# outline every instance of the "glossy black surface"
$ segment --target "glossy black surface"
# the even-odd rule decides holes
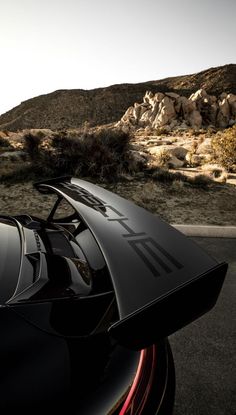
[[[190,240],[172,227],[147,211],[120,197],[94,184],[77,179],[71,179],[60,180],[37,185],[38,189],[43,192],[56,192],[60,197],[64,197],[79,214],[82,221],[91,231],[102,253],[110,274],[115,293],[120,319],[111,329],[111,334],[123,345],[138,349],[145,347],[161,338],[165,337],[192,321],[213,307],[216,301],[223,283],[227,268],[226,264],[218,265],[216,261]],[[132,338],[128,334],[132,328]]]
[[[39,329],[25,319],[13,308],[5,307],[0,311],[0,321],[2,340],[0,344],[0,385],[1,389],[0,410],[10,413],[17,411],[22,411],[27,415],[31,413],[37,414],[53,412],[86,415],[105,415],[109,413],[119,414],[116,411],[117,405],[125,395],[135,376],[139,358],[139,353],[124,348],[113,343],[107,335],[99,334],[82,339],[51,335]],[[168,355],[166,349],[166,342],[161,342],[157,347],[158,362],[155,366],[155,380],[150,386],[150,398],[148,402],[148,415],[154,415],[164,398],[167,382],[171,387],[171,393],[167,403],[169,409],[173,405],[174,383],[174,373],[169,371],[167,363]],[[172,412],[165,412],[169,415]]]
[[[21,260],[21,254],[22,244],[20,236],[19,231],[15,222],[9,218],[0,217],[0,304],[4,304],[13,295],[16,288],[19,274],[20,270]]]
[[[188,323],[214,306],[221,287],[226,270],[226,264],[219,264],[193,243],[170,226],[139,207],[97,186],[81,180],[67,178],[53,180],[36,186],[40,191],[56,193],[58,198],[46,221],[26,214],[2,219],[2,225],[0,254],[4,260],[0,265],[0,291],[3,299],[0,308],[0,409],[11,414],[20,411],[26,414],[63,413],[86,415],[118,415],[136,375],[140,353],[129,349],[149,348],[144,352],[146,359],[131,407],[142,405],[142,415],[171,415],[174,396],[174,368],[170,349],[164,337]],[[61,214],[61,203],[70,203],[66,213]],[[140,414],[136,410],[128,413],[134,415]]]

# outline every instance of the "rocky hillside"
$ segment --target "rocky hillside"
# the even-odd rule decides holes
[[[117,125],[118,126],[126,127],[136,129],[143,128],[156,129],[164,126],[170,130],[181,127],[183,129],[190,127],[194,129],[199,129],[203,127],[207,127],[226,128],[236,124],[236,95],[231,93],[222,92],[217,98],[215,95],[209,95],[203,88],[194,93],[188,98],[172,92],[160,93],[154,93],[147,91],[141,103],[135,103],[133,106],[129,107]]]
[[[147,90],[152,91],[152,93],[160,92],[164,93],[169,92],[173,92],[188,97],[197,90],[201,88],[211,95],[218,95],[223,92],[236,94],[236,64],[231,64],[220,67],[209,69],[196,74],[168,78],[160,80],[134,84],[123,84],[91,90],[60,90],[25,101],[15,108],[0,116],[0,130],[4,130],[15,131],[30,128],[49,128],[53,130],[64,128],[77,128],[87,122],[95,126],[118,121],[127,109],[135,102],[140,102]]]

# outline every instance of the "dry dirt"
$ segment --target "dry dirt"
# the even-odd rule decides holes
[[[236,185],[232,184],[214,184],[209,186],[207,190],[200,188],[194,188],[181,182],[177,181],[167,184],[142,179],[117,183],[106,187],[124,197],[133,201],[143,207],[156,214],[169,223],[182,224],[235,225],[236,227]],[[41,195],[34,189],[32,183],[16,184],[9,186],[0,184],[0,213],[9,215],[27,213],[46,217],[53,202],[52,196]]]

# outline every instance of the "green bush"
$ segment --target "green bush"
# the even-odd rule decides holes
[[[212,146],[216,162],[218,162],[229,171],[232,169],[236,166],[236,125],[234,125],[234,126],[226,130],[222,133],[217,134],[212,140]]]

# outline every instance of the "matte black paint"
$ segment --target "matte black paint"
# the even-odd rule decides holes
[[[130,375],[130,368],[137,364],[137,352],[125,349],[121,345],[134,349],[139,349],[155,343],[159,357],[157,362],[155,382],[150,391],[147,415],[161,414],[170,415],[172,410],[174,389],[174,364],[167,366],[172,357],[167,341],[163,338],[212,308],[219,294],[226,270],[226,264],[218,264],[196,245],[163,221],[144,210],[108,191],[85,181],[68,178],[60,178],[35,185],[42,192],[52,192],[65,199],[73,206],[84,224],[80,242],[91,273],[91,280],[83,293],[78,293],[71,288],[70,278],[60,274],[60,269],[65,270],[66,264],[60,259],[56,268],[58,277],[69,291],[54,291],[52,284],[46,296],[37,288],[35,282],[40,277],[47,282],[49,267],[49,256],[55,254],[47,249],[43,225],[37,218],[22,216],[13,218],[18,225],[22,244],[22,258],[17,291],[10,301],[0,306],[0,410],[10,413],[23,410],[25,414],[62,413],[88,415],[91,396],[99,402],[103,415],[104,403],[109,397],[112,405],[116,403],[117,397],[124,388]],[[128,364],[120,365],[121,371],[115,363],[120,358]],[[53,228],[53,213],[53,209],[47,224]],[[107,381],[114,386],[110,389],[105,387]],[[39,258],[41,266],[37,269],[37,265]]]
[[[115,292],[120,318],[111,328],[110,332],[120,343],[132,348],[140,349],[172,333],[200,316],[212,308],[216,301],[225,277],[227,265],[223,263],[219,264],[194,243],[178,231],[154,215],[126,200],[94,184],[73,178],[35,185],[42,192],[55,192],[68,200],[92,232],[101,250],[110,273]]]

